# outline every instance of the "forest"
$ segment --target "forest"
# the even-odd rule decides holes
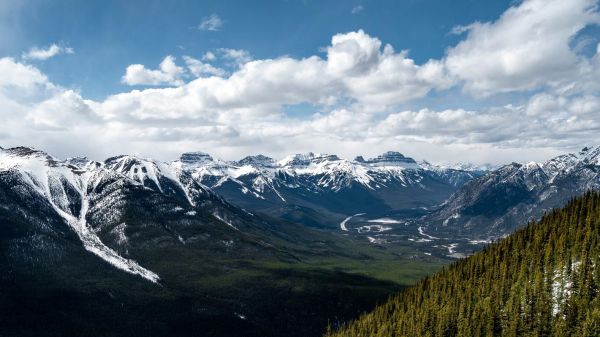
[[[600,193],[591,191],[572,200],[563,208],[550,211],[538,222],[533,222],[508,237],[490,245],[480,252],[456,262],[434,275],[423,279],[413,286],[391,297],[387,302],[353,322],[339,325],[332,324],[326,333],[325,337],[376,336],[470,337],[484,336],[600,336],[600,245]]]

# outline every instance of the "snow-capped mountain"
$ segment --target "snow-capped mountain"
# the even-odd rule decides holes
[[[327,323],[326,317],[349,317],[365,310],[363,293],[373,294],[373,302],[381,300],[393,290],[386,281],[318,266],[324,258],[342,262],[382,256],[377,248],[334,231],[326,231],[249,212],[230,204],[208,187],[202,185],[194,175],[204,169],[218,169],[200,165],[205,155],[197,153],[174,163],[166,163],[130,156],[118,156],[99,162],[81,158],[59,159],[41,151],[21,147],[0,150],[0,290],[0,308],[7,314],[0,319],[3,333],[10,325],[9,335],[23,335],[23,325],[35,326],[37,336],[46,330],[56,332],[56,326],[64,327],[60,335],[86,335],[92,328],[97,335],[114,335],[113,330],[128,336],[170,335],[174,330],[180,336],[181,326],[191,327],[189,336],[195,336],[199,330],[212,335],[257,336],[278,336],[289,328],[289,321],[298,321],[299,314],[308,317],[298,324],[296,336],[317,335]],[[241,161],[267,167],[266,159],[258,156]],[[317,316],[323,318],[317,325],[306,327],[306,322]],[[269,332],[273,322],[282,322],[276,333]],[[354,298],[347,289],[366,289]],[[389,252],[390,259],[399,257]],[[286,305],[290,310],[279,310]]]
[[[175,166],[130,156],[112,157],[103,162],[90,161],[84,158],[58,159],[41,151],[20,147],[0,150],[0,215],[3,225],[21,230],[20,236],[9,243],[10,249],[9,256],[17,255],[25,249],[40,248],[35,252],[30,252],[25,258],[51,256],[65,250],[65,244],[74,249],[80,247],[116,268],[131,274],[138,275],[152,282],[160,282],[160,273],[142,262],[147,256],[141,252],[151,248],[183,245],[226,254],[234,243],[239,254],[247,249],[255,251],[259,241],[267,242],[271,231],[275,226],[228,203],[208,188],[200,184]],[[265,237],[257,238],[257,234]]]
[[[454,191],[468,181],[483,174],[482,170],[467,170],[435,166],[426,162],[420,164],[400,153],[391,151],[367,160],[360,156],[352,160],[342,159],[335,155],[309,153],[291,155],[279,160],[260,155],[246,157],[239,161],[224,161],[216,159],[205,153],[186,153],[171,165],[181,171],[188,173],[198,182],[209,187],[230,202],[252,211],[262,211],[287,219],[312,224],[337,226],[339,219],[358,212],[381,214],[394,211],[434,207],[443,202]]]
[[[368,160],[359,157],[351,161],[332,155],[310,154],[289,156],[279,161],[260,155],[246,157],[238,161],[224,162],[202,152],[186,153],[174,162],[167,163],[125,155],[113,157],[101,162],[80,158],[59,159],[41,151],[23,147],[0,150],[0,209],[10,221],[24,222],[31,233],[45,233],[63,240],[68,237],[71,245],[81,247],[116,268],[154,282],[160,282],[160,273],[144,262],[144,251],[151,242],[161,245],[199,245],[214,252],[230,250],[231,242],[238,242],[236,250],[252,249],[256,255],[256,245],[273,248],[274,242],[268,242],[286,230],[298,231],[287,227],[285,220],[298,224],[336,229],[343,218],[356,213],[389,214],[397,211],[420,212],[443,202],[455,189],[482,173],[419,164],[397,152],[389,152]],[[37,234],[28,234],[18,242],[32,244]],[[268,217],[278,218],[275,225]],[[42,249],[41,256],[50,254]]]
[[[142,267],[133,260],[125,258],[103,243],[95,231],[88,222],[90,203],[97,188],[111,173],[102,169],[102,165],[96,163],[79,161],[82,167],[71,166],[78,161],[60,161],[45,153],[25,148],[16,148],[0,151],[0,172],[4,173],[3,181],[12,180],[10,188],[17,192],[28,195],[31,199],[43,202],[58,214],[78,236],[86,250],[94,254],[118,268],[133,274],[137,274],[153,282],[159,281],[158,275]],[[96,207],[101,207],[113,201],[109,198],[103,198]]]
[[[591,148],[585,147],[580,152],[558,156],[542,163],[531,162],[524,164],[513,163],[504,166],[468,183],[449,198],[440,209],[423,219],[424,223],[440,232],[493,238],[505,235],[511,232],[518,226],[524,225],[529,220],[536,219],[553,208],[562,206],[570,199],[583,193],[587,190],[600,188],[600,147]]]

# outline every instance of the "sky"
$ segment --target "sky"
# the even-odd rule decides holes
[[[419,0],[393,1],[316,1],[306,0],[252,1],[150,1],[0,0],[0,147],[23,145],[42,149],[58,157],[85,156],[98,160],[124,153],[170,161],[186,151],[203,151],[228,161],[259,153],[279,158],[292,153],[334,153],[346,158],[371,157],[392,149],[406,155],[435,162],[501,163],[538,161],[600,143],[600,17],[597,0],[449,1]]]

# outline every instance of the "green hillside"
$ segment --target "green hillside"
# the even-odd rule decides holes
[[[600,336],[600,193],[590,192],[570,202],[563,209],[551,211],[537,223],[532,223],[523,229],[468,258],[455,263],[431,277],[423,279],[414,286],[394,296],[386,303],[352,323],[331,328],[326,337],[343,336],[518,336]]]

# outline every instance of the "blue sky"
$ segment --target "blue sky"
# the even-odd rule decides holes
[[[349,158],[359,155],[371,156],[393,149],[418,158],[445,162],[462,161],[502,163],[510,161],[543,160],[553,155],[597,144],[600,127],[600,17],[597,0],[449,1],[418,0],[406,1],[90,1],[14,0],[0,3],[0,102],[0,146],[31,145],[61,156],[88,155],[97,159],[123,152],[168,160],[185,151],[201,150],[229,160],[258,152],[277,157],[296,152],[333,152]]]
[[[319,53],[319,49],[327,45],[334,34],[362,29],[399,49],[409,49],[411,58],[420,63],[442,57],[445,49],[458,41],[459,37],[449,34],[453,26],[495,19],[507,8],[511,1],[482,2],[473,0],[449,1],[418,0],[404,1],[276,1],[160,1],[156,0],[108,1],[23,1],[21,6],[15,5],[11,27],[17,38],[0,43],[0,55],[10,55],[16,57],[33,46],[46,47],[52,43],[60,43],[75,49],[77,54],[36,63],[56,84],[79,89],[87,97],[98,99],[129,89],[120,82],[123,70],[131,63],[156,65],[167,55],[181,56],[185,55],[200,56],[208,51],[220,48],[246,49],[254,58],[262,59],[288,55],[299,58]],[[197,29],[202,19],[217,14],[224,23],[217,31],[204,31]]]

